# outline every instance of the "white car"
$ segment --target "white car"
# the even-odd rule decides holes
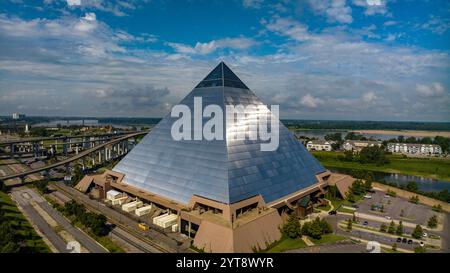
[[[371,195],[365,195],[364,198],[369,199],[373,198],[372,197]]]
[[[386,198],[390,198],[390,196],[388,195],[383,196]]]
[[[422,247],[425,245],[424,242],[421,241],[420,244],[421,248]]]
[[[425,231],[422,235],[422,237],[427,237],[428,235]]]
[[[386,216],[384,217],[388,220],[391,220],[391,217],[390,216]]]

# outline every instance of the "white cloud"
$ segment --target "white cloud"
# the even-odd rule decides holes
[[[427,97],[433,97],[442,96],[444,93],[444,88],[442,84],[438,82],[435,82],[429,85],[417,84],[416,86],[416,90],[419,94],[420,96]]]
[[[442,35],[443,34],[449,29],[450,29],[450,19],[446,18],[445,19],[431,15],[428,21],[420,26],[420,28],[427,30],[429,30],[436,34]]]
[[[365,103],[369,103],[374,102],[377,98],[377,97],[374,92],[368,92],[363,95],[362,100]]]
[[[251,47],[257,43],[253,39],[242,37],[238,38],[226,38],[215,40],[210,41],[205,43],[197,42],[195,46],[190,46],[185,44],[169,42],[170,43],[166,43],[171,47],[177,52],[183,54],[193,54],[206,55],[211,53],[219,49],[235,49],[242,50],[247,49]]]
[[[353,5],[360,7],[363,7],[365,10],[364,14],[368,16],[379,14],[382,15],[390,15],[388,11],[387,4],[387,0],[353,0]]]
[[[67,0],[67,4],[70,6],[80,6],[81,4],[81,0]]]
[[[352,11],[351,7],[346,4],[346,0],[308,0],[309,4],[315,13],[325,15],[330,22],[348,23],[352,23],[353,20],[352,15]]]
[[[312,95],[308,94],[301,97],[300,102],[301,104],[307,107],[313,108],[317,108],[319,106],[323,104],[323,100],[319,98],[313,97]]]
[[[283,36],[287,36],[294,40],[301,41],[306,41],[311,39],[311,35],[310,35],[306,26],[296,21],[291,18],[275,18],[269,22],[261,21],[266,24],[267,29]]]
[[[264,1],[265,0],[243,0],[242,3],[245,8],[253,8],[257,9],[261,8],[261,6]]]
[[[389,20],[383,23],[384,26],[391,26],[396,25],[399,23],[397,21]]]
[[[96,21],[96,14],[92,12],[89,12],[88,14],[87,12],[83,18],[88,21]]]

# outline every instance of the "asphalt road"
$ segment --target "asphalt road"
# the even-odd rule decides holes
[[[21,195],[21,191],[13,191],[11,194],[13,199],[17,202],[26,216],[38,229],[50,242],[58,252],[63,253],[67,253],[68,251],[66,248],[67,244],[53,229],[31,205],[27,199]]]
[[[50,226],[46,222],[42,217],[35,209],[30,202],[34,202],[46,212],[54,220],[66,231],[72,235],[80,244],[90,252],[97,253],[107,253],[107,250],[101,246],[94,240],[86,234],[78,229],[71,225],[69,221],[65,218],[56,210],[47,203],[44,199],[31,189],[27,188],[18,188],[13,190],[13,194],[16,199],[22,207],[27,207],[34,212],[33,214],[36,219],[39,218],[46,223],[46,224],[53,232],[56,236],[62,240]],[[64,249],[65,249],[67,244],[63,239]],[[61,246],[61,242],[58,241],[59,246]],[[45,232],[50,232],[47,228]]]
[[[76,228],[65,218],[57,211],[46,202],[43,202],[38,205],[49,214],[55,221],[75,238],[78,242],[92,253],[107,253],[108,251],[94,240],[83,232]]]

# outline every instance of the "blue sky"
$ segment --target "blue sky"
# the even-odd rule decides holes
[[[0,114],[19,112],[32,115],[99,116],[131,116],[148,117],[163,116],[193,88],[219,61],[224,60],[253,91],[267,104],[279,104],[282,118],[313,119],[402,120],[450,121],[450,56],[450,1],[323,0],[271,1],[262,0],[196,1],[146,0],[138,1],[74,0],[46,0],[42,1],[0,0]]]

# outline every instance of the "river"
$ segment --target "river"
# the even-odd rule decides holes
[[[426,192],[438,192],[446,189],[450,191],[450,181],[442,180],[435,179],[412,175],[401,174],[397,174],[381,172],[372,172],[374,175],[376,181],[385,181],[391,183],[395,183],[398,185],[405,185],[409,182],[414,181],[417,185],[420,190]],[[330,168],[329,170],[333,172],[345,173],[346,174],[351,174],[351,169],[341,168]]]

